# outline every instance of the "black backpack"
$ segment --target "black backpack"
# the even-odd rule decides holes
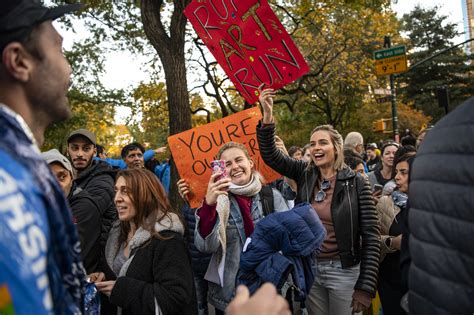
[[[273,191],[271,186],[265,185],[266,186],[262,186],[262,188],[260,192],[259,192],[261,203],[262,201],[262,207],[264,216],[266,216],[274,212],[274,206]]]

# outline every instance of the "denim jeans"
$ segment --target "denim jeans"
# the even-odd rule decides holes
[[[313,266],[316,276],[315,281],[307,298],[306,303],[309,315],[348,315],[352,314],[351,302],[355,284],[359,276],[360,270],[360,264],[343,270],[340,260],[318,260],[316,265]]]
[[[208,283],[204,278],[203,276],[198,276],[194,275],[194,280],[196,291],[197,305],[198,311],[198,315],[208,315],[208,301],[207,297],[208,291]]]

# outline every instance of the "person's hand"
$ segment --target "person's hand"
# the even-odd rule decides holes
[[[288,152],[283,141],[280,137],[276,136],[275,137],[275,144],[277,148],[278,149],[283,153],[288,156]]]
[[[374,191],[372,194],[375,204],[377,204],[379,200],[382,196],[382,190],[376,190],[378,191]]]
[[[95,283],[96,282],[101,282],[105,280],[105,274],[102,272],[96,272],[88,275],[88,277],[90,281]]]
[[[160,147],[154,150],[156,154],[160,154],[166,152],[167,150],[166,146],[162,147]]]
[[[192,192],[191,191],[189,184],[188,184],[185,179],[179,179],[177,183],[178,188],[178,192],[182,199],[187,200],[188,195]]]
[[[401,234],[397,236],[392,238],[391,244],[391,248],[399,250],[401,249],[402,235],[403,234]]]
[[[371,302],[371,297],[369,293],[365,291],[355,289],[353,295],[353,299],[351,303],[352,311],[353,313],[357,313],[365,311],[370,306]]]
[[[275,286],[269,283],[266,283],[250,298],[248,288],[242,285],[237,288],[236,295],[226,309],[226,315],[289,315],[291,314],[288,303],[282,296],[277,293]]]
[[[219,195],[227,195],[228,193],[227,191],[230,185],[231,181],[229,177],[225,177],[215,181],[218,176],[222,175],[222,172],[218,171],[219,172],[216,172],[211,175],[205,199],[206,204],[210,205],[214,205],[217,203],[217,199]]]
[[[262,107],[263,113],[263,118],[262,120],[264,124],[270,124],[274,122],[272,111],[273,111],[273,98],[275,95],[275,91],[272,89],[263,89],[264,85],[265,84],[261,84],[258,89],[259,93],[259,101]]]
[[[110,297],[112,291],[116,281],[104,281],[100,282],[96,282],[95,284],[98,290],[104,294]]]

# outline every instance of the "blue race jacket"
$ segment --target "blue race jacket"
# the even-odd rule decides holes
[[[76,229],[73,223],[71,212],[62,191],[48,166],[39,153],[29,129],[21,118],[5,106],[0,104],[0,313],[23,314],[81,314],[83,310],[83,296],[85,285],[85,273],[80,258],[80,248]]]
[[[92,159],[99,161],[104,161],[109,164],[109,165],[115,169],[126,169],[127,165],[123,159],[118,159],[106,158],[103,160],[96,156]],[[153,150],[148,150],[144,152],[144,161],[146,162],[152,158],[154,157],[155,151]]]
[[[164,162],[159,165],[157,165],[154,171],[154,172],[159,179],[163,186],[164,186],[166,193],[169,193],[170,183],[170,166],[168,162]]]
[[[309,203],[303,203],[298,205],[290,211],[273,213],[258,222],[254,231],[247,241],[241,256],[239,273],[237,279],[238,284],[245,284],[253,294],[264,282],[271,282],[280,290],[290,274],[297,289],[295,293],[295,300],[304,301],[314,281],[314,275],[311,266],[313,262],[314,253],[319,249],[326,236],[326,231],[315,211]]]

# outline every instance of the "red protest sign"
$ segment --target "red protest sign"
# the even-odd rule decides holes
[[[254,162],[256,169],[262,174],[266,181],[270,182],[282,177],[264,163],[260,155],[256,135],[256,127],[261,117],[260,109],[256,107],[232,115],[205,125],[168,137],[168,144],[178,171],[181,178],[185,179],[190,185],[192,193],[189,200],[191,207],[195,208],[200,207],[206,193],[210,177],[212,172],[210,164],[217,154],[221,146],[226,143],[232,141],[244,144]]]
[[[184,12],[198,34],[227,74],[243,97],[251,104],[255,103],[258,99],[258,87],[263,83],[268,87],[278,89],[291,82],[308,72],[309,68],[300,52],[268,4],[267,0],[193,0],[186,8]]]

